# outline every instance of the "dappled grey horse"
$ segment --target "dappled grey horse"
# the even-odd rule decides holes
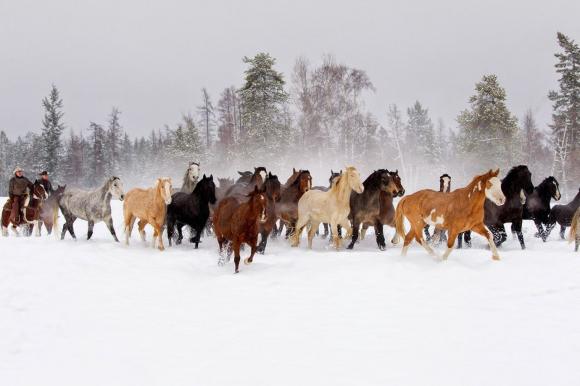
[[[180,191],[184,193],[191,194],[196,186],[199,179],[200,171],[200,163],[196,162],[191,162],[188,167],[183,178],[183,183]]]
[[[78,218],[82,219],[88,222],[88,228],[87,239],[91,238],[95,222],[104,221],[115,240],[119,242],[114,229],[111,214],[111,207],[110,203],[112,198],[116,198],[122,201],[124,198],[123,186],[119,177],[111,177],[99,188],[92,191],[87,191],[76,189],[66,189],[62,197],[59,202],[59,206],[65,218],[65,223],[62,230],[61,239],[64,239],[67,230],[74,239],[76,239],[73,227],[74,221]]]

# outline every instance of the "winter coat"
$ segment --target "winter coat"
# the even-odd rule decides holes
[[[25,194],[28,187],[32,192],[33,188],[33,184],[24,176],[20,177],[15,176],[10,179],[9,184],[9,197],[17,196],[21,196]]]
[[[49,180],[45,180],[41,178],[42,179],[37,179],[37,183],[38,181],[44,188],[47,194],[49,195],[53,193],[53,190],[51,182]]]

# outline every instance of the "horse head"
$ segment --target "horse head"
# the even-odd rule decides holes
[[[298,185],[298,188],[301,194],[303,194],[312,188],[312,178],[310,173],[309,170],[300,170],[299,174],[295,181]]]
[[[31,192],[34,199],[38,199],[42,201],[46,200],[48,198],[48,194],[44,188],[44,187],[38,179],[33,185],[33,191]]]
[[[253,191],[248,194],[250,207],[254,209],[254,214],[259,215],[258,219],[261,223],[265,223],[267,219],[267,201],[266,194],[264,190],[255,186]]]
[[[197,162],[191,162],[187,170],[187,175],[190,182],[195,183],[197,182],[199,178],[200,168],[200,164]]]
[[[277,176],[269,172],[264,185],[265,191],[268,197],[272,199],[275,202],[279,202],[281,198],[281,185],[279,181]]]
[[[259,166],[261,167],[254,167],[254,171],[253,176],[254,182],[255,180],[255,179],[258,175],[261,179],[261,181],[260,185],[264,183],[266,179],[267,175],[267,171],[265,167]]]
[[[197,185],[194,192],[201,192],[202,195],[207,198],[210,204],[215,204],[217,200],[216,195],[216,187],[213,178],[213,174],[208,177],[204,174],[202,178]]]
[[[332,187],[333,183],[342,175],[342,170],[339,172],[334,172],[331,168],[331,174],[329,178],[329,187]]]
[[[402,184],[401,179],[398,173],[398,169],[393,172],[389,171],[388,172],[392,181],[393,181],[396,186],[396,190],[397,190],[396,194],[393,194],[393,197],[401,197],[405,194],[405,190]]]
[[[478,180],[477,189],[481,190],[481,183],[485,184],[485,196],[495,204],[499,206],[503,205],[505,203],[506,199],[502,189],[502,183],[498,177],[499,172],[499,168],[494,171],[490,169],[486,174],[477,177],[476,180]]]
[[[502,182],[502,189],[507,195],[514,194],[519,194],[520,190],[523,189],[527,195],[532,194],[534,190],[534,186],[531,179],[532,174],[531,173],[526,165],[520,165],[514,167],[509,171],[505,177]]]
[[[557,201],[561,199],[561,194],[559,188],[559,184],[557,180],[552,176],[549,176],[541,183],[546,185],[547,190],[552,198]]]
[[[440,192],[446,192],[446,193],[450,192],[451,186],[451,177],[446,173],[444,173],[444,174],[440,176]]]
[[[172,182],[171,178],[167,177],[161,177],[163,178],[158,178],[156,183],[157,189],[161,190],[160,191],[160,194],[164,201],[166,205],[167,205],[171,204],[172,200],[172,194],[171,196],[172,186]]]
[[[361,181],[360,174],[356,168],[352,166],[346,166],[344,176],[340,178],[346,178],[347,183],[350,188],[356,192],[360,194],[364,191],[364,186]]]
[[[119,177],[113,176],[112,175],[107,182],[107,190],[113,197],[118,199],[123,202],[125,194],[124,196],[123,186],[122,182]]]

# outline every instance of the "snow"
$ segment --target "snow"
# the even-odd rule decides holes
[[[435,261],[416,243],[404,259],[397,246],[380,253],[371,234],[351,251],[329,249],[324,240],[316,239],[313,251],[307,251],[304,240],[300,249],[291,249],[285,240],[270,241],[266,256],[258,255],[251,266],[241,265],[241,274],[233,275],[233,262],[218,268],[217,242],[205,238],[197,251],[189,243],[160,252],[141,242],[135,231],[130,246],[114,243],[104,224],[96,224],[93,240],[85,241],[86,223],[78,219],[74,227],[80,239],[60,241],[52,237],[0,238],[0,385],[51,385],[306,385],[580,385],[580,255],[554,231],[547,244],[533,237],[533,224],[526,223],[524,229],[528,249],[523,252],[512,238],[499,250],[503,261],[493,262],[483,239],[474,235],[474,249],[453,251],[446,262]],[[121,202],[114,201],[114,222],[119,236],[122,232]]]

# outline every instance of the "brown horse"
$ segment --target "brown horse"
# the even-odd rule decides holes
[[[158,178],[153,188],[143,189],[135,188],[126,193],[123,205],[124,220],[125,226],[125,241],[128,246],[134,222],[138,218],[138,229],[142,240],[145,241],[145,233],[144,228],[148,223],[154,228],[153,241],[153,248],[157,246],[159,250],[164,250],[162,234],[166,218],[167,207],[172,201],[171,191],[172,185],[171,178]]]
[[[227,258],[228,261],[233,249],[234,254],[235,273],[239,273],[240,251],[241,245],[244,243],[249,245],[251,249],[251,255],[243,261],[248,265],[252,262],[257,249],[257,243],[260,225],[267,221],[268,200],[264,191],[254,186],[254,190],[248,195],[249,199],[247,202],[240,203],[235,197],[227,197],[219,203],[213,218],[214,230],[219,245],[220,255],[219,265],[224,265],[224,247],[227,247]]]
[[[41,226],[44,225],[49,235],[52,233],[53,227],[55,230],[55,236],[58,237],[58,213],[59,209],[58,202],[62,196],[65,190],[66,185],[62,186],[58,185],[57,189],[51,194],[43,204],[41,210],[40,217],[41,215]]]
[[[283,227],[286,226],[286,237],[287,239],[294,230],[296,222],[298,218],[298,203],[303,194],[310,190],[312,186],[312,176],[308,170],[300,170],[296,173],[295,168],[291,177],[286,183],[287,187],[282,188],[280,201],[276,204],[276,211],[277,215],[280,219],[280,226],[277,231],[278,235],[282,233]]]
[[[580,208],[576,209],[575,213],[572,219],[569,234],[569,242],[571,242],[575,240],[575,251],[578,252],[580,245]]]
[[[36,236],[40,236],[40,216],[41,210],[44,200],[46,200],[48,196],[42,184],[37,180],[33,185],[32,192],[28,192],[17,223],[10,221],[10,214],[12,206],[12,200],[8,199],[3,208],[2,217],[2,232],[3,236],[8,236],[8,226],[12,223],[12,231],[18,236],[20,235],[18,231],[17,227],[22,226],[26,226],[25,234],[29,236],[31,234],[35,224],[36,224]]]
[[[458,234],[468,230],[472,230],[486,238],[492,251],[492,257],[495,261],[500,259],[491,233],[484,224],[484,205],[486,197],[497,205],[503,205],[506,200],[501,188],[501,182],[498,177],[499,169],[475,177],[467,187],[454,190],[450,193],[438,192],[428,189],[419,191],[409,196],[404,197],[398,204],[395,219],[397,234],[404,237],[404,244],[401,255],[406,255],[409,245],[414,238],[432,255],[437,256],[437,254],[423,238],[423,230],[426,224],[448,230],[447,251],[443,254],[442,259],[446,259],[452,250]],[[405,236],[404,221],[405,216],[409,220],[411,227],[410,231]]]

